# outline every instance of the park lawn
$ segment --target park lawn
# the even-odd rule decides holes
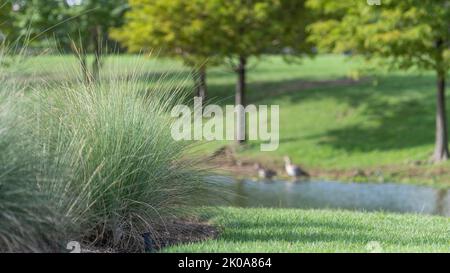
[[[280,105],[280,147],[274,152],[261,152],[259,142],[253,140],[238,150],[237,157],[249,161],[260,161],[265,165],[281,170],[283,155],[289,155],[295,163],[300,164],[316,178],[333,179],[348,181],[397,182],[428,184],[443,187],[450,187],[449,163],[432,164],[428,161],[433,151],[435,118],[435,77],[432,72],[402,71],[387,72],[381,69],[371,70],[361,61],[349,61],[348,57],[337,55],[322,55],[312,59],[305,59],[301,62],[287,63],[279,56],[267,56],[252,60],[249,66],[247,100],[249,104]],[[113,72],[136,80],[159,79],[157,88],[171,88],[178,86],[188,89],[193,87],[189,70],[178,61],[164,58],[139,58],[135,56],[125,55],[105,58],[105,66],[109,76]],[[208,70],[208,102],[224,105],[234,103],[235,74],[225,65]],[[42,56],[26,62],[21,72],[28,80],[35,75],[56,75],[68,65],[76,65],[74,58],[67,56]],[[195,148],[202,153],[210,154],[222,146],[232,143],[225,141],[203,143]],[[361,79],[349,82],[349,77]]]
[[[271,152],[260,152],[260,142],[254,141],[240,149],[238,155],[244,159],[259,161],[268,166],[281,170],[283,155],[289,155],[295,163],[300,164],[315,177],[348,181],[399,182],[429,184],[444,187],[450,186],[449,163],[433,164],[429,162],[434,146],[435,112],[435,78],[434,73],[413,71],[408,72],[364,71],[366,67],[359,62],[350,62],[343,56],[320,56],[312,60],[306,60],[301,64],[286,64],[279,58],[271,57],[261,60],[249,73],[248,103],[272,105],[276,104],[280,106],[280,144],[278,150]],[[210,76],[210,97],[217,93],[224,97],[221,86],[215,86],[214,69]],[[344,81],[350,77],[359,74],[361,80],[353,82]],[[233,82],[226,88],[232,92]]]
[[[358,212],[334,210],[267,209],[263,208],[237,208],[225,207],[210,211],[206,217],[219,228],[220,232],[217,238],[194,243],[183,244],[164,248],[161,252],[307,252],[450,252],[450,218],[433,216],[392,214],[380,212]]]

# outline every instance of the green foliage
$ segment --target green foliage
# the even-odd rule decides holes
[[[136,52],[143,50],[149,50],[156,49],[157,52],[165,55],[181,57],[188,65],[193,66],[203,65],[210,58],[209,62],[210,64],[214,56],[215,45],[211,43],[217,33],[215,26],[210,24],[208,20],[208,15],[211,11],[211,4],[209,1],[197,0],[192,1],[178,0],[171,1],[157,0],[131,0],[129,4],[130,8],[125,17],[127,22],[121,29],[115,29],[111,32],[111,36],[119,41],[128,48],[129,51]]]
[[[382,5],[368,5],[366,1],[351,2],[324,0],[308,0],[308,6],[314,10],[319,19],[310,26],[311,34],[310,39],[320,47],[337,52],[348,51],[361,54],[372,60],[382,60],[391,66],[403,69],[416,68],[434,70],[437,76],[437,88],[435,149],[432,159],[436,162],[447,160],[449,156],[448,148],[447,125],[445,109],[445,84],[450,64],[450,34],[449,30],[450,6],[450,1],[416,0],[399,1],[391,0],[382,1]]]
[[[151,49],[160,50],[165,54],[180,56],[189,64],[199,64],[210,58],[232,58],[238,56],[251,56],[269,52],[279,52],[286,47],[300,51],[305,50],[305,32],[303,27],[307,19],[306,13],[303,7],[303,1],[281,0],[254,0],[250,1],[232,0],[196,0],[192,1],[180,0],[169,1],[159,0],[130,0],[131,9],[126,14],[126,23],[122,28],[112,32],[112,36],[122,42],[131,51],[139,51],[143,49]]]
[[[62,48],[69,48],[73,39],[85,52],[95,51],[95,44],[99,42],[104,42],[107,38],[107,30],[111,27],[116,27],[122,24],[122,16],[127,8],[127,4],[125,0],[90,0],[76,1],[54,0],[32,0],[28,1],[15,1],[18,8],[15,13],[17,18],[15,24],[20,28],[23,35],[29,35],[32,40],[40,41],[43,38],[55,38]]]
[[[15,38],[15,27],[13,23],[14,19],[12,2],[8,0],[4,0],[0,1],[0,43],[2,43],[7,40],[14,40]]]
[[[16,7],[14,12],[16,20],[15,24],[21,29],[23,35],[30,38],[25,41],[27,46],[32,46],[36,47],[36,44],[43,46],[46,50],[50,47],[53,48],[53,42],[57,42],[57,46],[60,51],[68,52],[71,51],[78,55],[81,68],[86,82],[91,82],[97,79],[102,62],[101,57],[103,48],[107,48],[110,43],[107,32],[110,27],[116,27],[122,24],[122,17],[128,6],[126,0],[87,0],[77,1],[55,0],[32,0],[28,1],[14,1]],[[92,70],[88,68],[86,54],[93,53],[95,57],[92,63]],[[48,45],[49,41],[51,46]]]
[[[309,46],[305,41],[305,26],[309,19],[306,11],[304,7],[304,1],[280,0],[257,0],[251,1],[233,0],[229,1],[218,0],[214,1],[208,1],[212,7],[211,19],[217,30],[216,40],[217,48],[221,55],[227,57],[237,56],[242,57],[257,56],[269,52],[280,52],[287,47],[299,53],[310,52]]]
[[[450,67],[450,35],[448,23],[450,16],[450,1],[418,0],[408,0],[404,1],[384,0],[380,6],[368,5],[365,0],[353,1],[309,0],[306,4],[316,13],[317,21],[310,26],[311,33],[310,40],[315,43],[322,49],[338,52],[352,51],[376,59],[381,57],[390,64],[402,68],[418,67],[438,71],[444,75]]]

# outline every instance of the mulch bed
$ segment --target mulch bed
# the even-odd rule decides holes
[[[154,227],[151,233],[150,245],[151,249],[146,250],[146,252],[156,252],[165,247],[186,243],[192,243],[215,238],[219,235],[218,228],[207,222],[201,222],[194,220],[170,220],[158,226]],[[108,247],[88,246],[90,247],[82,247],[82,253],[119,253],[128,252],[127,250]]]
[[[164,247],[186,243],[191,243],[216,238],[219,233],[217,227],[205,222],[187,221],[171,221],[173,222],[166,223],[166,227],[160,227],[157,231],[159,239],[155,241],[155,249],[158,250]]]

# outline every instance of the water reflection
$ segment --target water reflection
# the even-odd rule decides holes
[[[428,187],[397,184],[346,183],[319,181],[294,183],[278,181],[270,182],[257,182],[246,180],[237,182],[229,178],[220,178],[222,184],[226,191],[231,193],[228,198],[231,205],[241,207],[270,207],[311,209],[312,208],[335,208],[374,211],[379,210],[397,212],[409,212],[450,216],[450,195],[448,190],[436,189]]]

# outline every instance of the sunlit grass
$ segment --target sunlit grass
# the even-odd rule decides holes
[[[221,232],[218,238],[196,243],[184,244],[163,249],[164,252],[285,252],[437,252],[448,252],[450,248],[450,218],[418,215],[400,215],[378,212],[374,213],[331,210],[270,209],[256,208],[223,208],[205,216],[212,223],[218,225]]]

